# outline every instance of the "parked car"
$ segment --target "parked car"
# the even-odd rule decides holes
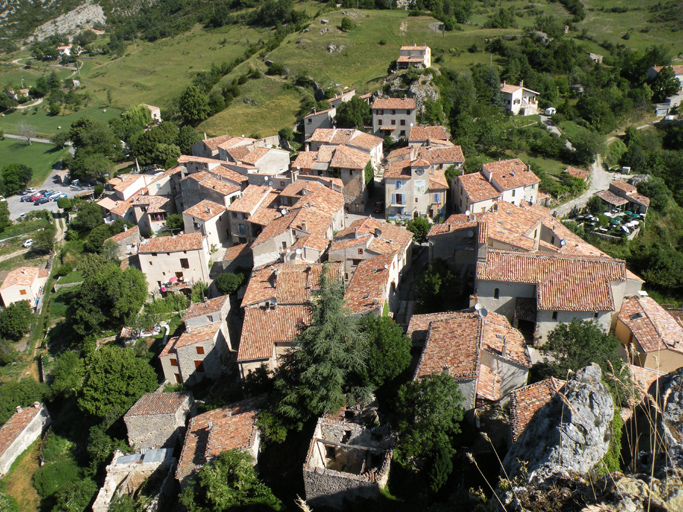
[[[43,197],[40,198],[34,201],[34,205],[41,205],[49,202],[49,198]]]
[[[23,247],[27,248],[32,246],[34,242],[33,239],[28,239],[23,243]]]
[[[382,202],[376,202],[374,206],[373,211],[375,213],[383,213],[384,211],[384,203]]]
[[[5,197],[0,195],[0,202],[2,202],[6,201],[6,198]]]
[[[36,192],[36,189],[32,187],[31,187],[27,189],[22,193],[25,194],[32,194]]]
[[[21,202],[28,202],[30,199],[31,195],[25,195],[21,197]]]
[[[556,113],[556,108],[552,107],[548,107],[550,108],[546,108],[544,113],[549,116],[551,115],[555,115]]]
[[[59,201],[57,200],[63,197],[67,197],[67,194],[65,193],[58,193],[60,194],[56,194],[50,198],[53,201]]]
[[[33,202],[34,202],[39,199],[43,197],[42,194],[38,193],[37,193],[33,195],[27,200]]]
[[[50,190],[43,195],[46,197],[50,197],[56,194],[58,194],[58,192],[54,190]]]

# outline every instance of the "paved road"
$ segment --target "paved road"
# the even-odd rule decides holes
[[[25,248],[16,251],[12,253],[6,255],[0,256],[0,262],[28,253],[31,249],[29,248]]]
[[[562,136],[562,132],[559,129],[554,123],[551,118],[551,116],[544,115],[540,115],[540,119],[542,123],[546,128],[546,130],[560,137]],[[570,141],[567,138],[565,144],[568,149],[573,151],[574,149]]]
[[[5,133],[3,137],[7,138],[24,141],[26,140],[26,137],[18,135]],[[53,144],[52,142],[46,139],[36,138],[32,138],[31,141],[32,143]],[[71,142],[67,142],[66,145],[69,146],[69,152],[73,155],[75,154],[75,150],[72,145]]]
[[[614,174],[605,171],[601,161],[600,154],[591,168],[591,180],[587,189],[582,195],[554,209],[557,217],[563,217],[569,215],[573,209],[581,209],[586,205],[590,197],[594,195],[596,192],[608,189],[611,182],[614,178]]]

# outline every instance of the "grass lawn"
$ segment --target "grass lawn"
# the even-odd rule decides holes
[[[9,270],[24,266],[31,266],[36,267],[48,260],[48,255],[37,255],[31,252],[0,262],[0,271]]]
[[[23,512],[38,512],[40,509],[40,498],[32,483],[34,473],[39,469],[39,454],[41,441],[37,440],[15,461],[9,473],[5,476],[3,480],[6,484],[7,493],[18,501],[19,509]]]
[[[67,149],[59,149],[50,144],[34,143],[30,146],[23,141],[6,138],[0,141],[0,161],[3,165],[14,162],[26,165],[33,169],[33,177],[28,185],[36,187],[42,185],[56,163],[61,160],[64,154],[66,154]],[[0,129],[2,129],[1,124],[8,117],[0,119]]]
[[[54,71],[59,79],[62,80],[72,75],[74,65],[65,66],[55,65],[49,66],[44,63],[30,59],[32,67],[27,69],[22,66],[28,61],[22,61],[22,65],[12,65],[0,66],[0,83],[4,88],[5,86],[16,89],[22,88],[22,79],[25,88],[29,88],[35,85],[38,78],[42,76],[46,77]]]
[[[83,281],[83,278],[82,273],[76,270],[67,275],[60,278],[57,284],[66,284],[79,282]]]
[[[65,115],[51,116],[47,114],[47,107],[44,103],[38,106],[38,112],[34,114],[33,109],[21,110],[0,117],[0,129],[6,133],[15,134],[19,134],[18,126],[22,121],[36,128],[37,138],[49,138],[56,133],[60,131],[68,131],[72,123],[86,115],[105,123],[110,119],[121,116],[122,111],[114,108],[108,108],[102,105],[98,102],[94,100],[89,106],[82,108],[77,112]],[[61,130],[57,127],[61,126]]]
[[[525,153],[520,153],[518,157],[527,164],[535,164],[548,173],[557,176],[561,174],[565,170],[568,165],[560,161],[546,158],[541,156],[531,156]]]
[[[573,121],[563,121],[557,126],[566,136],[570,141],[582,132],[586,132],[590,133],[590,130],[580,125]]]
[[[52,295],[52,300],[50,306],[50,317],[53,322],[66,316],[66,312],[71,301],[80,288],[79,286],[73,286],[75,287],[62,288]]]

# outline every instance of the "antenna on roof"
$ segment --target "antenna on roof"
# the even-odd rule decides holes
[[[480,311],[482,309],[482,305],[480,303],[476,303],[474,307],[474,308],[476,311]]]
[[[469,217],[470,213],[471,213],[469,209],[467,211],[466,209],[465,215]]]
[[[478,309],[478,313],[480,317],[481,318],[486,318],[488,315],[488,311],[486,308],[482,307],[479,311]]]

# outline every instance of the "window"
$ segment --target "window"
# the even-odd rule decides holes
[[[535,237],[536,239],[537,235],[538,230],[535,230],[534,233],[534,239]]]
[[[360,259],[353,259],[352,262],[352,266],[358,266],[362,260]]]
[[[178,360],[174,358],[175,359],[170,359],[170,362],[171,366],[179,367],[178,366]]]
[[[513,188],[511,196],[514,197],[515,197],[515,192],[516,192]]]
[[[434,202],[439,202],[439,195],[440,194],[436,193],[434,195]]]
[[[391,113],[393,115],[397,114],[396,113],[396,110],[392,110]]]
[[[204,352],[204,347],[202,346],[197,346],[196,349],[197,354],[202,355],[206,352]]]
[[[382,119],[378,119],[378,125],[381,126],[382,124]]]
[[[399,137],[400,136],[404,137],[406,134],[405,130],[401,130],[399,133]]]
[[[177,384],[181,384],[182,382],[182,381],[179,374],[174,374],[175,378]]]
[[[558,318],[558,312],[556,311],[555,310],[552,314],[552,318],[553,320],[557,320]]]
[[[361,255],[363,254],[363,248],[359,248],[358,250],[358,254]]]
[[[195,367],[197,372],[201,373],[205,372],[204,371],[203,361],[194,360]]]
[[[189,261],[187,258],[181,258],[180,261],[181,268],[185,269],[189,269],[190,268]]]
[[[400,125],[403,126],[405,126],[405,119],[401,119],[400,121]]]
[[[308,121],[308,123],[312,123],[312,118],[309,118]]]
[[[551,238],[551,244],[554,244],[555,242],[555,238],[553,235]]]
[[[28,292],[24,289],[23,289],[21,290],[20,291],[20,295],[26,295],[27,293]]]
[[[239,224],[238,226],[238,230],[240,235],[244,235],[246,234],[245,225],[243,224]]]
[[[149,261],[149,265],[152,266],[153,264],[153,262],[151,261]]]
[[[280,186],[284,187],[285,186],[285,182],[284,181],[280,181]]]
[[[598,312],[595,312],[594,314],[594,318],[597,319],[598,317]]]
[[[394,126],[396,125],[396,120],[394,119],[391,120],[391,125]]]
[[[207,315],[208,321],[212,323],[214,322],[214,318],[213,315]]]
[[[494,291],[494,299],[499,299],[499,292],[500,292],[499,288],[495,288]]]
[[[401,189],[402,187],[402,182],[400,181],[396,181],[396,189]]]

